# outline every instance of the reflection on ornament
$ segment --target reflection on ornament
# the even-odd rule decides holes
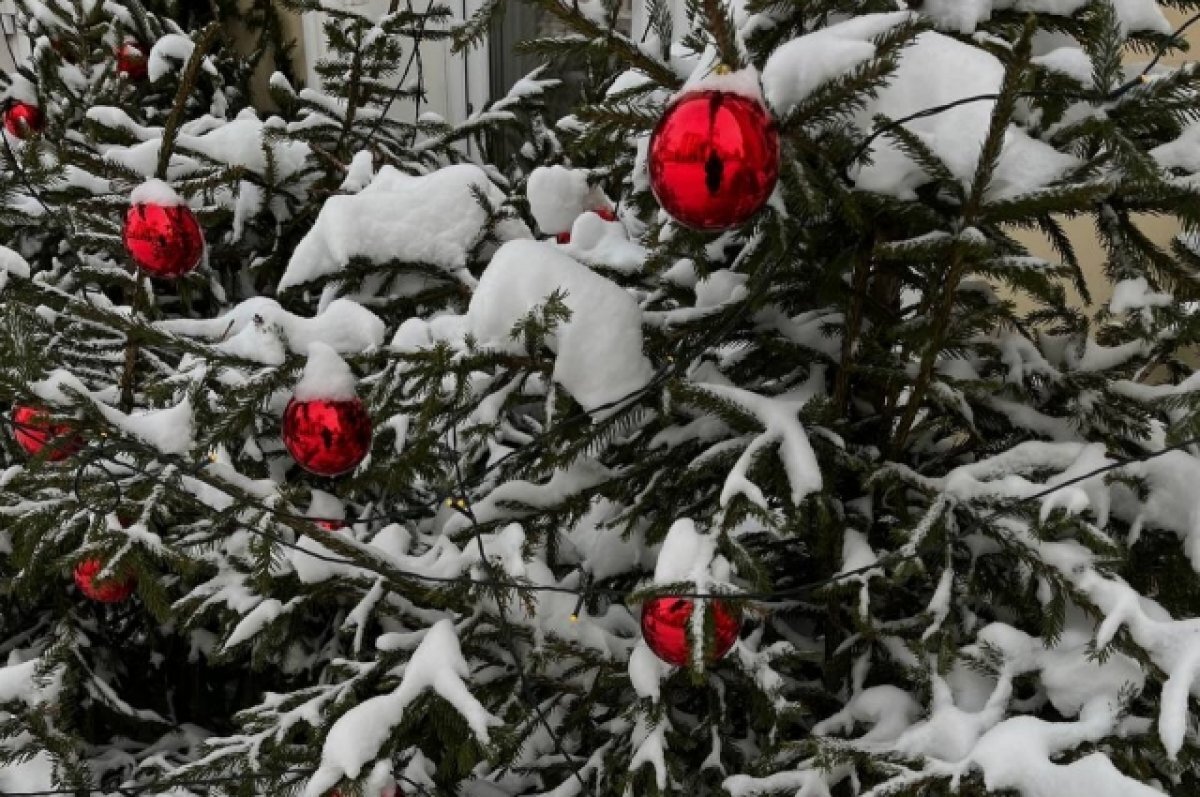
[[[140,81],[148,77],[148,58],[140,45],[132,41],[126,41],[119,46],[116,51],[117,72],[125,75],[131,80]]]
[[[204,239],[199,223],[190,209],[184,205],[162,205],[150,203],[135,203],[127,211],[123,233],[124,246],[139,268],[156,278],[173,279],[186,275],[200,264],[204,251]]]
[[[131,574],[113,577],[98,583],[95,578],[104,568],[102,561],[95,558],[89,558],[78,563],[74,571],[74,580],[80,590],[86,597],[101,603],[121,603],[132,595],[136,586],[136,578]]]
[[[648,599],[642,607],[641,626],[643,637],[650,649],[662,660],[675,666],[687,666],[693,659],[691,641],[688,634],[689,626],[695,604],[694,600],[669,596]],[[706,606],[707,610],[712,616],[712,621],[715,627],[714,649],[710,651],[706,660],[710,663],[724,656],[730,650],[737,639],[741,621],[740,609],[720,600],[713,600]]]
[[[45,409],[22,405],[16,405],[12,413],[12,424],[15,440],[30,456],[36,456],[48,449],[45,458],[53,462],[62,461],[80,450],[84,446],[84,441],[71,424],[63,422],[51,422]]]
[[[705,90],[686,94],[669,107],[652,134],[649,147],[650,186],[662,206],[679,224],[701,231],[728,230],[743,224],[767,203],[778,179],[780,160],[779,138],[774,122],[761,102],[741,95],[713,90]]]
[[[302,468],[319,476],[337,476],[350,471],[364,459],[369,449],[372,431],[371,420],[361,400],[319,400],[299,401],[293,398],[285,409],[282,428],[283,441],[289,453]]]
[[[26,139],[44,129],[44,119],[39,107],[28,103],[13,100],[4,111],[4,127],[9,134],[19,139]]]

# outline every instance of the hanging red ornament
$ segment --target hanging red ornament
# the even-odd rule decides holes
[[[372,431],[371,421],[363,403],[359,399],[339,400],[316,399],[300,400],[293,398],[286,407],[283,418],[282,431],[283,441],[289,453],[303,469],[320,476],[337,476],[350,471],[364,459],[369,449]]]
[[[594,213],[606,221],[611,222],[616,221],[616,216],[614,212],[607,208],[598,208],[588,212]],[[556,242],[559,244],[569,244],[571,240],[571,231],[565,231],[556,234]]]
[[[397,785],[391,785],[381,789],[379,797],[405,797],[404,793]],[[343,793],[336,789],[335,789],[328,794],[328,797],[344,797]]]
[[[727,230],[741,225],[762,208],[771,196],[778,178],[780,159],[778,131],[766,108],[759,102],[743,95],[714,90],[704,90],[686,94],[670,106],[658,123],[650,139],[648,160],[651,189],[663,208],[680,224],[701,231]]]
[[[104,603],[119,603],[129,598],[133,593],[136,586],[136,579],[131,573],[97,582],[96,577],[104,568],[104,562],[95,558],[89,558],[78,563],[74,571],[74,580],[81,592],[90,599]]]
[[[16,442],[31,456],[36,456],[46,450],[45,459],[53,462],[62,461],[80,450],[83,446],[84,442],[71,424],[63,422],[52,422],[44,409],[23,405],[16,405],[12,413],[12,425]]]
[[[11,101],[4,110],[4,127],[9,134],[19,139],[26,139],[44,129],[44,119],[39,106],[19,101]]]
[[[204,237],[196,217],[186,205],[137,201],[137,191],[133,202],[126,215],[123,234],[125,248],[138,266],[153,277],[168,279],[178,278],[192,271],[200,264],[204,251]]]
[[[694,600],[669,596],[648,599],[643,605],[641,619],[642,636],[652,651],[664,661],[675,666],[687,666],[692,660],[692,648],[688,633],[688,629],[694,608]],[[715,649],[711,651],[707,661],[712,662],[724,656],[732,647],[738,637],[741,621],[741,610],[719,599],[708,604],[707,611],[712,613],[715,627]]]
[[[126,75],[130,80],[140,81],[148,77],[148,58],[145,52],[139,44],[133,41],[124,41],[116,50],[115,54],[118,73]]]
[[[315,521],[318,526],[327,531],[332,532],[344,529],[348,526],[344,521],[336,519],[319,519]]]

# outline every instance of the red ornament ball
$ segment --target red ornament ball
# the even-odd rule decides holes
[[[118,73],[126,75],[130,80],[139,81],[145,79],[148,75],[148,57],[140,45],[131,41],[126,41],[117,48],[115,54]]]
[[[153,277],[168,279],[178,278],[192,271],[200,264],[204,251],[204,237],[196,217],[186,205],[162,205],[151,203],[134,203],[126,214],[123,235],[125,248],[138,266]]]
[[[44,129],[44,119],[40,108],[35,105],[18,101],[12,101],[6,108],[4,112],[4,127],[9,134],[19,139],[26,139]]]
[[[48,461],[56,462],[64,460],[78,451],[83,447],[83,440],[69,423],[51,421],[44,409],[23,405],[17,405],[12,412],[12,425],[16,442],[31,456],[36,456],[48,449],[45,456]]]
[[[372,431],[371,421],[363,403],[356,398],[349,400],[298,400],[293,398],[286,407],[283,418],[282,431],[283,441],[289,453],[302,468],[316,475],[335,476],[349,472],[365,458],[370,446]]]
[[[103,603],[121,603],[133,594],[136,584],[136,578],[131,574],[120,576],[98,583],[95,578],[105,566],[99,559],[89,558],[78,563],[74,571],[74,580],[81,592],[88,598]]]
[[[605,208],[599,208],[588,212],[594,213],[604,220],[610,222],[616,221],[616,215],[612,210]],[[571,231],[565,231],[556,234],[556,242],[559,244],[569,244],[571,240]]]
[[[706,90],[687,94],[670,106],[653,131],[649,146],[649,172],[652,191],[664,209],[680,224],[701,231],[727,230],[741,225],[764,206],[773,192],[779,174],[780,148],[777,129],[766,108],[759,102],[741,95],[715,90]]]
[[[694,607],[694,600],[668,596],[647,599],[642,608],[641,625],[643,637],[650,648],[660,659],[675,666],[687,666],[692,660],[692,649],[688,634],[689,626]],[[741,623],[741,610],[720,600],[709,603],[707,610],[712,613],[715,626],[715,648],[708,657],[709,662],[715,661],[727,654],[737,639]]]
[[[315,521],[317,526],[327,531],[332,532],[344,529],[348,526],[344,521],[335,519],[319,519]]]

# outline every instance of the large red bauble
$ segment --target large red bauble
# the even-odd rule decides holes
[[[51,423],[45,410],[25,405],[18,405],[13,409],[12,420],[15,440],[28,454],[35,456],[48,449],[45,456],[48,461],[62,461],[81,449],[84,442],[69,423]]]
[[[123,232],[124,245],[138,266],[152,276],[167,279],[178,278],[195,269],[202,260],[204,249],[204,239],[199,223],[190,209],[184,205],[161,205],[149,203],[135,203],[127,212]]]
[[[616,216],[614,212],[606,208],[599,208],[587,212],[593,212],[605,221],[611,222],[616,221]],[[556,234],[556,242],[559,244],[569,244],[571,240],[571,231],[565,231]]]
[[[680,224],[701,231],[727,230],[741,225],[763,207],[772,194],[779,174],[780,148],[777,128],[765,107],[752,98],[712,89],[685,94],[667,109],[651,136],[648,159],[651,189],[663,208]]]
[[[78,563],[74,571],[74,579],[81,592],[90,599],[104,603],[119,603],[129,598],[133,593],[136,586],[136,578],[131,575],[118,576],[100,583],[96,583],[96,577],[105,566],[99,559],[89,558]]]
[[[145,79],[148,75],[148,59],[146,54],[138,43],[127,41],[118,46],[115,54],[118,72],[124,74],[132,80],[137,81]]]
[[[10,135],[20,139],[25,139],[34,134],[42,131],[44,127],[44,121],[42,113],[38,106],[20,101],[12,101],[4,111],[4,127]]]
[[[688,634],[688,628],[694,608],[694,600],[668,596],[648,599],[643,605],[641,619],[642,636],[652,651],[665,662],[677,666],[687,666],[692,660],[692,649]],[[707,659],[711,662],[723,657],[732,647],[738,637],[741,621],[740,610],[720,600],[709,603],[707,610],[712,613],[715,626],[715,648]]]
[[[293,398],[286,407],[283,418],[282,437],[287,450],[300,466],[311,473],[324,476],[337,476],[352,470],[365,458],[371,442],[372,428],[369,416],[362,402],[356,398],[349,400],[314,400],[300,401]]]

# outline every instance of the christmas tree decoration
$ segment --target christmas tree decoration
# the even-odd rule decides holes
[[[199,265],[203,257],[205,246],[203,232],[194,214],[171,189],[159,181],[151,181],[133,192],[131,206],[127,212],[123,230],[123,240],[126,249],[138,267],[154,278],[176,279],[189,273]]]
[[[289,454],[305,470],[320,476],[338,476],[353,470],[365,457],[369,450],[372,433],[371,421],[364,404],[355,394],[355,380],[347,365],[329,345],[314,343],[311,347],[304,373],[283,415],[282,437]]]
[[[301,467],[313,474],[324,476],[338,476],[353,470],[365,457],[370,444],[372,430],[370,418],[361,400],[325,400],[319,399],[304,401],[292,399],[284,411],[282,437],[288,452]]]
[[[599,208],[588,212],[594,213],[606,221],[613,222],[617,220],[615,213],[611,210],[607,208]],[[556,233],[556,242],[561,245],[565,245],[571,243],[571,231]]]
[[[318,519],[315,524],[327,531],[334,532],[347,528],[347,524],[343,520],[329,519]]]
[[[96,578],[106,565],[98,558],[88,558],[79,562],[74,569],[74,580],[81,592],[87,597],[97,602],[113,604],[125,601],[132,595],[136,587],[136,578],[130,574],[110,578],[97,583]]]
[[[41,132],[44,128],[44,118],[39,107],[29,103],[14,100],[9,103],[4,111],[4,126],[6,131],[15,138],[26,139],[33,135]]]
[[[146,53],[136,41],[127,40],[116,48],[116,61],[118,73],[124,75],[133,81],[142,81],[148,76],[148,58]]]
[[[15,440],[31,457],[43,454],[47,460],[53,462],[62,461],[79,451],[84,446],[84,441],[71,424],[64,422],[52,422],[46,410],[26,405],[16,405],[12,412],[11,422]]]
[[[685,94],[671,105],[657,124],[650,139],[648,161],[651,189],[665,211],[680,224],[699,231],[724,231],[740,226],[761,209],[771,196],[778,178],[780,162],[780,146],[776,126],[765,107],[758,101],[742,95],[718,90],[701,90]]]
[[[675,666],[687,666],[693,659],[689,628],[695,605],[694,600],[669,596],[650,598],[643,604],[640,624],[644,640],[653,652],[664,661]],[[707,658],[710,663],[723,657],[732,647],[738,638],[741,622],[741,610],[721,600],[713,600],[705,608],[711,613],[715,628],[714,645]]]

